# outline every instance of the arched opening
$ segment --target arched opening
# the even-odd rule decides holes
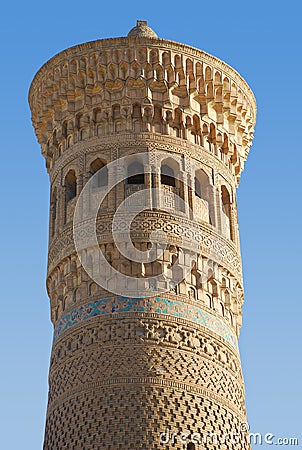
[[[64,121],[62,125],[62,136],[65,138],[67,138],[68,130],[68,126],[67,121]]]
[[[154,123],[154,131],[157,132],[161,133],[162,131],[162,110],[161,106],[157,105],[155,105],[154,110],[153,125]]]
[[[226,289],[223,293],[223,298],[225,307],[229,308],[231,305],[231,296],[229,291],[227,290]]]
[[[221,74],[220,73],[216,71],[215,74],[214,78],[215,82],[215,84],[221,84],[222,80]]]
[[[112,115],[114,120],[119,119],[121,117],[120,110],[120,105],[117,104],[112,106]]]
[[[51,221],[50,228],[51,236],[54,236],[56,229],[57,208],[57,190],[55,186],[51,198],[51,203],[50,207],[51,211]]]
[[[88,114],[84,115],[81,113],[79,113],[76,117],[76,126],[78,130],[78,136],[79,140],[82,140],[87,138],[88,136],[89,138],[89,130],[90,118]]]
[[[88,285],[88,295],[91,296],[97,295],[98,291],[98,285],[95,283],[93,282]]]
[[[224,154],[227,154],[229,150],[229,145],[228,136],[224,133],[223,137],[222,150]]]
[[[145,63],[144,70],[144,77],[148,80],[152,78],[153,78],[153,71],[152,67],[148,62],[146,65]]]
[[[58,145],[57,135],[57,131],[55,130],[53,131],[52,140],[53,146],[56,148]]]
[[[214,124],[212,122],[210,125],[210,130],[208,140],[209,138],[210,148],[210,152],[211,150],[214,154],[215,153],[216,145],[216,129]]]
[[[77,193],[77,182],[75,172],[74,170],[69,170],[65,178],[65,196],[66,204],[76,197]]]
[[[161,65],[158,64],[155,69],[155,76],[157,81],[163,81],[164,77],[164,71]]]
[[[116,104],[118,105],[113,105],[112,110],[112,116],[114,124],[114,130],[115,132],[119,132],[122,131],[123,127],[122,124],[122,120],[120,108],[120,105]]]
[[[192,92],[196,90],[196,85],[197,87],[195,77],[192,73],[188,76],[188,80],[189,92]]]
[[[211,207],[210,196],[210,183],[208,175],[201,169],[200,169],[195,172],[195,190],[194,207],[193,209],[197,219],[208,222],[208,223],[213,224]]]
[[[215,309],[216,307],[215,299],[217,299],[218,294],[218,290],[217,283],[212,277],[208,279],[207,286],[207,294],[206,294],[208,305],[211,308]]]
[[[225,277],[222,277],[221,286],[221,287],[225,288],[229,286],[228,285],[227,281]]]
[[[197,77],[201,77],[203,74],[202,69],[202,65],[198,62],[196,65],[196,75]]]
[[[200,118],[196,115],[194,115],[193,118],[193,124],[191,132],[194,137],[194,143],[197,144],[202,145],[202,136],[201,129]]]
[[[229,79],[225,77],[223,80],[223,87],[224,91],[228,92],[230,89],[230,83]]]
[[[175,69],[176,68],[181,68],[182,64],[181,61],[181,57],[179,55],[175,55],[174,62]]]
[[[229,239],[231,239],[231,200],[229,192],[225,185],[221,186],[221,197],[222,207],[221,222],[222,234]]]
[[[212,309],[213,307],[213,298],[211,294],[206,294],[206,305],[210,308]]]
[[[164,52],[162,55],[162,62],[164,66],[166,66],[170,64],[170,56],[168,52]]]
[[[162,164],[161,169],[161,184],[168,186],[176,187],[175,186],[175,177],[174,170],[167,164]]]
[[[193,72],[193,63],[191,59],[187,59],[186,62],[186,71],[187,75],[192,74]]]
[[[186,205],[184,201],[186,188],[181,178],[180,168],[179,163],[176,159],[170,157],[161,161],[160,176],[160,183],[162,190],[162,194],[159,199],[161,206],[166,209],[175,211],[183,213],[185,212]]]
[[[141,105],[137,103],[134,103],[132,107],[132,112],[133,126],[133,130],[134,132],[138,132],[142,131],[142,114]]]
[[[127,184],[130,185],[142,185],[145,183],[144,168],[143,164],[137,161],[135,161],[129,165],[127,169]]]
[[[174,116],[173,127],[174,132],[176,137],[182,137],[182,113],[180,109],[178,108],[176,108],[174,112]]]
[[[67,145],[66,143],[67,147],[68,148],[71,146],[72,142],[72,136],[68,136],[67,139]]]
[[[76,198],[77,192],[77,182],[76,175],[74,170],[69,170],[69,171],[66,176],[64,181],[65,195],[65,203],[64,214],[65,212],[64,221],[65,223],[69,222],[72,218],[75,205],[75,201],[72,201]]]
[[[124,62],[123,61],[120,65],[119,70],[120,68],[119,72],[120,78],[124,79],[125,80],[127,78],[128,74],[128,65]]]
[[[140,67],[139,65],[135,60],[131,65],[130,71],[131,69],[131,75],[134,79],[138,79],[140,75]]]
[[[174,69],[173,69],[171,65],[170,67],[167,68],[166,72],[166,76],[168,83],[174,83],[175,79]]]
[[[210,67],[206,67],[205,74],[205,79],[206,81],[210,81],[212,78],[212,71]]]
[[[92,162],[90,166],[90,173],[92,177],[93,175],[92,183],[92,187],[93,189],[97,189],[108,185],[108,170],[106,164],[103,162],[98,158]]]
[[[140,104],[136,103],[132,105],[134,106],[133,107],[132,118],[135,119],[141,119],[142,117],[141,107]]]
[[[196,290],[193,286],[189,286],[188,289],[188,297],[192,300],[196,300]]]
[[[185,123],[186,130],[187,129],[191,129],[192,127],[191,117],[190,116],[186,116]]]
[[[140,48],[137,53],[137,59],[140,64],[142,64],[146,61],[147,57],[147,49],[141,48]]]
[[[158,63],[159,59],[158,55],[158,51],[156,50],[152,50],[150,51],[149,60],[151,64],[155,64]]]

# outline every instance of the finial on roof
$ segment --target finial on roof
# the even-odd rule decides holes
[[[130,30],[128,34],[128,37],[141,37],[158,38],[157,34],[148,26],[148,22],[147,21],[137,20],[137,25]]]

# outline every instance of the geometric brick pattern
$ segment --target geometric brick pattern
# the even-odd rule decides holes
[[[108,386],[94,387],[66,397],[60,405],[48,411],[44,449],[59,450],[63,448],[73,449],[98,450],[102,449],[117,450],[131,449],[135,448],[144,450],[171,449],[183,449],[187,447],[181,442],[170,443],[166,445],[160,444],[160,433],[165,432],[167,428],[173,433],[185,432],[198,433],[202,436],[213,433],[221,438],[226,433],[238,433],[245,416],[239,417],[226,407],[214,400],[205,398],[200,395],[179,389],[143,384],[124,383],[118,386]],[[226,444],[209,442],[199,447],[211,450],[246,450],[250,448],[249,444],[241,441],[239,445],[230,440]]]
[[[222,401],[233,403],[234,407],[240,410],[244,409],[244,393],[242,389],[242,380],[239,357],[233,350],[227,350],[221,342],[209,336],[207,339],[203,336],[202,340],[194,335],[193,328],[188,326],[175,328],[171,323],[162,321],[157,323],[151,320],[138,321],[124,319],[124,327],[128,333],[128,340],[122,334],[114,340],[114,347],[111,340],[104,341],[104,329],[118,327],[122,328],[123,320],[99,324],[83,332],[73,333],[54,347],[50,378],[50,398],[53,402],[70,391],[84,388],[83,386],[124,377],[137,379],[154,377],[165,382],[172,382],[176,380],[180,383],[199,389],[204,389],[213,394],[222,397]],[[152,329],[154,334],[153,338],[146,338],[147,331]],[[171,334],[164,339],[158,335],[165,335],[168,328]],[[187,342],[181,342],[177,337],[182,334]]]

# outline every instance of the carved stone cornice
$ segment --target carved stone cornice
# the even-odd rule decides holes
[[[135,132],[137,126],[143,131],[150,130],[166,135],[171,135],[176,132],[184,140],[195,140],[201,145],[208,145],[214,153],[223,157],[227,166],[233,165],[237,179],[243,169],[252,141],[256,114],[255,99],[248,85],[234,69],[213,56],[191,47],[160,39],[139,38],[134,40],[130,38],[118,38],[95,41],[70,48],[55,56],[42,67],[32,82],[29,94],[29,101],[32,112],[32,121],[49,168],[66,147],[90,136],[97,135],[102,138],[123,131]],[[135,104],[141,109],[141,119],[137,120],[134,112]]]
[[[177,53],[181,53],[189,57],[195,58],[215,68],[224,72],[233,79],[236,83],[245,93],[249,100],[253,109],[253,118],[255,121],[256,113],[256,101],[253,93],[247,83],[235,69],[220,59],[206,52],[195,47],[173,41],[160,38],[136,38],[135,47],[144,46],[151,48],[159,48],[164,51],[169,50]],[[73,46],[55,55],[44,64],[36,73],[32,81],[29,92],[29,101],[31,106],[31,100],[39,89],[39,84],[43,78],[47,73],[66,61],[75,58],[88,55],[96,51],[98,52],[105,49],[112,51],[119,48],[124,49],[128,47],[134,47],[132,38],[124,37],[118,38],[111,38],[92,41]]]

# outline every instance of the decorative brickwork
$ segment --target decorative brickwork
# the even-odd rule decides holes
[[[70,311],[67,315],[63,316],[57,324],[55,329],[54,336],[55,340],[65,331],[69,328],[96,316],[121,313],[126,312],[141,312],[161,314],[177,317],[192,321],[209,329],[223,338],[236,348],[237,344],[237,340],[234,333],[230,329],[221,319],[207,312],[204,312],[201,308],[188,303],[162,298],[139,299],[133,298],[119,297],[117,298],[106,298],[94,301],[81,306]]]
[[[49,60],[37,73],[30,88],[29,97],[33,124],[45,158],[51,184],[47,289],[49,294],[54,337],[49,378],[49,393],[44,450],[132,450],[183,449],[250,450],[249,442],[219,441],[224,434],[241,431],[241,424],[246,422],[244,386],[237,342],[241,325],[243,293],[236,199],[236,189],[252,142],[256,111],[255,99],[249,87],[236,71],[220,60],[198,49],[158,38],[145,21],[139,21],[126,37],[89,42],[67,49]],[[98,283],[94,275],[94,264],[88,250],[83,262],[75,242],[74,214],[88,197],[89,208],[97,210],[95,221],[88,220],[80,238],[85,242],[95,227],[99,248],[110,267],[101,266],[105,283]],[[169,434],[186,432],[215,435],[218,441],[189,445],[179,439],[161,444],[160,436],[169,430]],[[158,258],[145,262],[120,254],[129,245],[145,254],[152,247]],[[130,295],[137,279],[154,289],[154,295]],[[102,204],[98,205],[98,192],[105,190],[119,175],[125,180],[107,191]],[[126,277],[123,294],[119,296],[114,271],[118,271]],[[165,234],[166,248],[161,252],[161,242],[150,245],[155,233]],[[129,211],[136,208],[127,243]],[[117,242],[112,227],[118,210],[119,217]],[[114,167],[114,162],[122,158],[129,158],[123,168]],[[91,188],[89,197],[82,196],[89,181]],[[156,289],[160,283],[166,290],[158,296]],[[158,274],[164,274],[162,281],[153,281]],[[172,284],[176,272],[181,281]],[[141,192],[147,192],[147,197],[136,196]],[[141,172],[135,172],[134,167],[141,167]]]

